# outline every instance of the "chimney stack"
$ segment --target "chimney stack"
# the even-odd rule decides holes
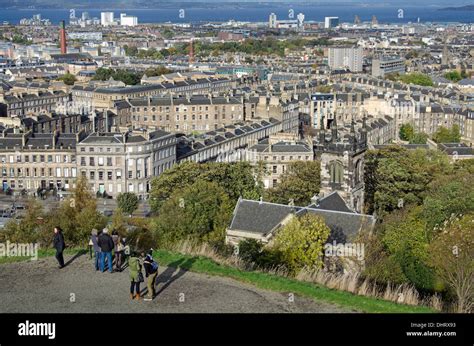
[[[66,54],[67,52],[66,32],[65,29],[65,22],[63,19],[60,23],[60,40],[61,54]]]

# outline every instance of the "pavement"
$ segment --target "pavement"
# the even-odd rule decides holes
[[[89,253],[79,256],[65,255],[66,268],[59,269],[54,257],[14,263],[0,264],[0,313],[166,313],[340,313],[353,311],[330,304],[290,294],[291,292],[282,293],[259,289],[253,286],[228,278],[195,273],[171,267],[160,267],[156,287],[157,295],[153,301],[131,301],[129,293],[130,284],[128,268],[119,273],[97,272],[93,266],[93,260],[89,259]],[[142,293],[146,293],[146,285],[142,284]]]

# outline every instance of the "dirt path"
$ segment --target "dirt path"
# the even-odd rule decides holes
[[[128,269],[120,273],[101,273],[94,270],[92,262],[86,254],[77,258],[65,268],[59,270],[54,258],[44,258],[34,261],[5,264],[0,265],[0,313],[46,313],[50,312],[93,313],[97,312],[122,313],[164,312],[193,313],[242,313],[257,313],[304,312],[311,313],[334,312],[351,312],[330,304],[296,296],[290,303],[288,294],[279,293],[260,289],[228,278],[217,277],[189,272],[169,267],[160,267],[157,288],[158,296],[151,302],[142,302],[131,301],[129,295],[129,282]],[[72,256],[65,256],[65,261],[70,260]],[[71,302],[71,297],[75,297],[75,302]],[[147,287],[142,284],[142,291]]]

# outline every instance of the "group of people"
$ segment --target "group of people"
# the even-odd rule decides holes
[[[117,231],[113,231],[111,236],[108,229],[104,228],[101,233],[95,229],[92,230],[89,244],[92,248],[95,254],[95,267],[96,271],[104,272],[107,268],[110,273],[117,272],[121,272],[124,262],[126,246],[125,243],[126,239],[120,237]],[[112,256],[112,251],[114,252],[114,256]]]
[[[147,253],[134,251],[130,252],[129,248],[126,244],[126,238],[121,238],[117,231],[113,231],[111,236],[108,229],[104,228],[101,232],[92,229],[89,245],[94,252],[95,256],[94,264],[95,270],[103,272],[107,269],[110,273],[117,272],[121,272],[125,263],[126,255],[130,255],[128,259],[129,273],[131,283],[130,288],[130,296],[132,300],[141,300],[140,284],[146,280],[147,282],[147,294],[144,301],[152,301],[156,294],[155,289],[156,280],[158,273],[158,264],[152,257],[152,249]],[[61,228],[57,225],[54,229],[54,236],[53,245],[56,250],[56,258],[59,264],[60,269],[66,265],[64,263],[63,252],[66,247]],[[143,277],[142,269],[145,269],[145,277]]]

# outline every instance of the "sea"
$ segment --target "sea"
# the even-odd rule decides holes
[[[424,23],[474,23],[474,11],[439,10],[441,6],[402,6],[398,7],[377,5],[340,5],[336,4],[331,6],[323,5],[306,6],[274,5],[256,6],[248,5],[244,7],[223,5],[215,8],[201,8],[197,7],[187,8],[127,9],[75,9],[75,16],[80,17],[82,12],[88,12],[90,16],[100,18],[100,11],[115,11],[115,17],[119,17],[121,13],[137,16],[139,23],[160,23],[171,22],[176,23],[225,22],[230,20],[256,22],[267,22],[270,13],[275,13],[278,19],[295,19],[298,13],[304,13],[306,21],[324,21],[324,16],[338,16],[341,22],[352,22],[357,14],[362,21],[370,21],[374,14],[380,23],[413,23],[417,22]],[[62,20],[68,20],[72,9],[1,9],[0,14],[0,23],[5,21],[16,25],[23,18],[30,18],[36,14],[41,14],[43,19],[49,19],[53,24],[57,24]]]

